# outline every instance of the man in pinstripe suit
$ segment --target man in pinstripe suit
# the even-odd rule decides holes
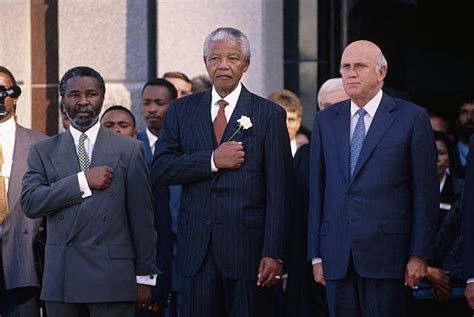
[[[243,73],[247,71],[250,60],[249,41],[241,31],[231,28],[219,28],[212,32],[205,41],[203,56],[208,73],[213,83],[212,89],[185,97],[172,102],[164,122],[164,129],[157,145],[157,156],[153,162],[152,177],[162,185],[183,184],[180,213],[178,219],[178,269],[184,277],[183,294],[183,316],[270,316],[272,287],[281,276],[283,259],[285,255],[289,183],[292,169],[291,156],[284,109],[248,91],[240,82]],[[252,128],[238,130],[237,122],[243,116],[250,117]]]

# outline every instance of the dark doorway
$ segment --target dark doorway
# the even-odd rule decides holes
[[[339,0],[340,6],[329,0],[320,0],[318,4],[318,17],[321,21],[326,17],[335,17],[323,25],[319,24],[318,36],[319,34],[318,49],[319,57],[325,57],[318,62],[333,66],[338,63],[344,45],[358,39],[367,39],[375,42],[380,46],[389,64],[384,90],[393,96],[413,101],[433,112],[444,116],[453,124],[457,113],[457,103],[460,98],[474,94],[474,60],[469,48],[472,37],[472,15],[469,1],[454,0],[448,1],[416,0]],[[332,68],[319,67],[318,82],[320,84],[329,77],[338,76]],[[327,31],[333,23],[344,26],[339,33],[328,35]],[[341,17],[338,13],[343,9],[347,13]],[[341,47],[338,52],[334,52],[337,47]],[[331,51],[335,53],[327,55]]]

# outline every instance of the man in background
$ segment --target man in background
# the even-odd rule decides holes
[[[469,141],[470,137],[474,132],[474,99],[464,98],[460,105],[456,124],[457,126],[457,132],[456,139],[450,153],[451,160],[449,169],[451,174],[456,177],[464,178],[465,171],[467,160],[467,155],[469,151]]]
[[[288,276],[286,316],[291,317],[297,317],[328,316],[328,310],[325,289],[323,285],[313,282],[312,265],[307,260],[307,225],[309,201],[309,183],[310,157],[310,144],[304,144],[298,150],[294,158],[295,174],[295,198],[292,204],[292,216],[290,219],[290,231],[291,242],[290,253],[288,263]],[[343,88],[341,78],[333,78],[327,80],[321,87],[318,93],[318,101],[319,111],[326,109],[334,103],[349,99]],[[338,82],[342,85],[333,85]]]
[[[193,89],[192,83],[188,76],[181,72],[175,71],[171,72],[168,72],[163,75],[163,78],[167,80],[173,84],[176,89],[178,94],[177,97],[178,98],[192,94],[192,87]]]
[[[155,196],[155,201],[160,201],[160,205],[155,207],[155,215],[160,215],[156,223],[159,239],[157,249],[160,255],[158,259],[157,265],[162,273],[160,280],[153,292],[153,300],[157,303],[156,308],[160,315],[166,306],[168,312],[174,312],[170,316],[175,316],[175,311],[179,311],[177,298],[180,290],[180,277],[175,273],[174,266],[174,259],[176,255],[176,249],[175,244],[177,233],[177,221],[172,221],[178,217],[180,190],[179,186],[160,186],[153,183],[153,189]],[[142,90],[142,112],[147,126],[145,131],[140,132],[137,138],[145,143],[146,158],[150,166],[156,153],[156,143],[162,133],[163,123],[170,102],[177,98],[177,91],[173,84],[167,80],[162,78],[156,78],[148,81],[144,86]],[[161,202],[167,201],[167,207]]]
[[[317,99],[319,111],[324,110],[335,103],[345,100],[349,99],[349,98],[345,91],[343,87],[342,78],[332,78],[325,81],[321,86],[319,90]]]
[[[170,285],[169,279],[171,267],[171,231],[169,205],[169,192],[167,187],[157,186],[153,186],[154,202],[154,224],[157,235],[156,254],[156,259],[157,267],[162,272],[158,275],[156,284],[151,290],[151,302],[146,308],[137,307],[136,317],[143,317],[162,316],[163,309],[166,307]],[[101,124],[103,127],[129,137],[136,138],[137,134],[135,129],[136,121],[132,112],[126,107],[119,105],[115,105],[106,109],[101,118]]]
[[[285,109],[286,113],[286,122],[289,136],[290,140],[290,144],[292,155],[294,156],[297,150],[301,145],[297,142],[296,137],[298,131],[301,125],[303,107],[302,106],[300,100],[297,95],[290,91],[285,89],[281,89],[276,91],[275,91],[268,96],[268,100],[272,101]]]
[[[102,115],[100,122],[102,126],[118,133],[135,138],[137,137],[136,124],[135,118],[133,114],[130,110],[123,106],[119,105],[114,105],[107,108]]]
[[[20,205],[21,182],[27,167],[26,159],[30,145],[48,138],[44,134],[23,127],[16,123],[14,116],[14,110],[17,105],[18,98],[7,97],[0,101],[5,107],[5,112],[0,114],[0,166],[2,166],[0,180],[0,315],[5,317],[16,316],[40,316],[39,303],[39,295],[41,283],[36,267],[33,243],[43,219],[39,218],[34,220],[28,219],[24,214]],[[0,85],[7,89],[18,85],[14,76],[5,66],[0,66]]]

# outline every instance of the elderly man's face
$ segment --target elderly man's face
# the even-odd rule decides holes
[[[326,109],[330,106],[338,102],[349,99],[349,97],[345,92],[343,89],[338,89],[338,90],[327,92],[321,94],[320,99],[319,110],[321,111]]]
[[[219,40],[212,43],[209,48],[208,55],[204,60],[209,77],[213,83],[217,91],[221,97],[225,97],[235,89],[240,81],[242,76],[248,69],[250,61],[245,58],[239,43],[231,40]]]
[[[84,77],[79,76],[77,77],[73,77],[67,80],[65,94],[62,101],[66,112],[70,120],[72,126],[80,131],[86,131],[96,123],[98,119],[103,103],[104,97],[101,93],[99,83],[95,77],[83,76]]]

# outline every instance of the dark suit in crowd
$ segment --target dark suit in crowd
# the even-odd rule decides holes
[[[173,239],[171,228],[171,215],[169,205],[170,193],[167,186],[152,185],[154,200],[154,224],[157,235],[156,256],[156,264],[161,273],[158,275],[156,286],[152,288],[152,299],[160,304],[164,307],[167,305],[171,284],[171,267]],[[149,145],[149,141],[145,131],[137,134],[137,139],[141,140],[144,144],[147,163],[151,165],[154,156]],[[149,313],[146,311],[140,313],[144,314]]]
[[[5,316],[39,316],[39,306],[38,302],[41,282],[38,275],[33,247],[33,242],[43,219],[30,219],[25,216],[20,206],[21,186],[21,181],[27,168],[27,160],[28,150],[31,145],[47,138],[43,133],[28,129],[16,124],[15,140],[8,191],[8,201],[9,211],[1,227],[1,238],[0,259],[1,263],[0,282],[0,315]]]
[[[315,282],[313,278],[311,263],[307,259],[307,227],[309,200],[309,179],[310,159],[310,144],[304,144],[297,151],[294,158],[295,174],[295,187],[294,198],[292,201],[292,211],[290,219],[290,249],[287,263],[288,279],[286,293],[286,316],[293,317],[328,316],[328,312],[325,287]]]

